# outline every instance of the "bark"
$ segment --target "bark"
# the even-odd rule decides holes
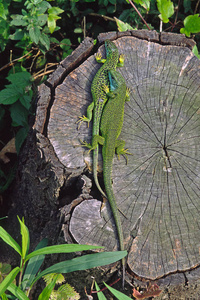
[[[113,159],[113,188],[120,213],[125,239],[125,246],[129,253],[127,258],[128,270],[127,280],[142,287],[156,282],[163,291],[157,299],[199,299],[199,259],[200,239],[199,234],[200,222],[199,218],[200,154],[199,132],[200,126],[199,114],[200,110],[200,62],[191,52],[195,42],[180,35],[143,31],[100,34],[97,45],[94,46],[92,39],[88,38],[68,57],[64,60],[46,82],[39,87],[37,108],[35,122],[20,156],[18,176],[12,197],[14,205],[10,213],[11,225],[15,224],[11,216],[24,216],[32,237],[33,247],[44,237],[49,237],[52,243],[56,243],[62,231],[66,242],[75,241],[82,244],[104,245],[107,251],[118,250],[118,239],[109,206],[107,202],[102,205],[101,197],[92,181],[92,160],[88,150],[80,146],[80,140],[91,142],[92,123],[88,128],[86,122],[78,128],[77,122],[92,101],[90,89],[93,78],[100,66],[93,55],[98,51],[105,57],[104,45],[100,46],[106,38],[114,40],[120,52],[125,55],[125,65],[117,70],[123,75],[130,90],[131,101],[126,103],[123,129],[120,138],[126,141],[126,146],[133,155],[129,156],[127,166],[124,159]],[[101,154],[99,160],[99,169],[101,172]],[[103,184],[100,172],[99,181]]]

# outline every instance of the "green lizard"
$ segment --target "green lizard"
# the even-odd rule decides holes
[[[103,87],[105,85],[109,86],[108,70],[114,70],[119,66],[123,66],[124,62],[123,54],[119,56],[118,50],[114,43],[106,39],[105,43],[106,55],[106,59],[101,59],[101,55],[97,55],[96,58],[97,62],[103,63],[103,66],[99,69],[94,78],[92,82],[91,89],[92,96],[94,101],[88,106],[87,111],[87,116],[82,116],[78,122],[82,123],[84,121],[88,122],[88,126],[93,116],[92,144],[93,156],[93,175],[95,183],[100,192],[106,197],[106,196],[99,184],[97,175],[98,155],[98,144],[95,140],[94,137],[99,134],[100,121],[103,109],[104,106],[108,99]]]
[[[129,95],[129,89],[127,89],[125,81],[121,74],[114,70],[110,70],[109,75],[111,84],[110,85],[112,90],[109,93],[109,86],[104,86],[103,88],[106,92],[109,98],[108,102],[106,104],[102,114],[100,126],[101,135],[96,135],[93,140],[93,142],[96,146],[98,143],[103,146],[102,150],[103,160],[103,175],[105,188],[107,197],[109,201],[115,222],[118,234],[120,250],[124,250],[124,243],[123,232],[119,214],[115,198],[112,187],[112,164],[115,152],[119,155],[121,154],[126,156],[126,154],[130,154],[127,149],[124,149],[125,143],[123,140],[118,140],[122,128],[124,115],[124,102],[130,100]],[[125,266],[125,261],[126,260],[122,259],[123,275],[123,284],[124,286]],[[91,145],[85,142],[84,144],[88,149],[93,149],[93,145]]]

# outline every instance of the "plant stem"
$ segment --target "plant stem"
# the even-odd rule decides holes
[[[131,0],[128,0],[129,2],[138,14],[146,26],[147,26],[148,30],[152,30],[150,28],[144,19],[141,14]]]

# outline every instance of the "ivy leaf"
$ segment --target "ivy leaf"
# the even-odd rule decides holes
[[[189,37],[191,33],[196,33],[200,32],[200,19],[199,14],[194,14],[196,15],[191,15],[187,16],[184,20],[184,28],[182,28],[181,27],[180,32],[184,34],[188,37]]]
[[[157,6],[160,13],[159,17],[163,22],[164,23],[168,23],[169,21],[169,17],[171,17],[174,13],[174,5],[172,1],[170,0],[157,0]]]

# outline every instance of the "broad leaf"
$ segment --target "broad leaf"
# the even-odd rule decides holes
[[[184,28],[181,28],[180,31],[182,33],[189,37],[191,33],[196,33],[200,32],[200,19],[199,14],[194,14],[196,15],[191,15],[185,18],[184,21]]]
[[[9,105],[15,103],[19,98],[19,94],[17,94],[16,90],[11,88],[6,88],[1,91],[0,92],[0,104]]]
[[[161,14],[160,13],[159,17],[163,22],[164,23],[168,23],[169,21],[169,17],[171,17],[174,13],[174,5],[172,1],[170,0],[157,0],[157,5],[158,9]]]
[[[31,27],[29,30],[29,34],[32,41],[33,42],[36,44],[38,44],[40,36],[41,33],[39,28],[37,27]]]

